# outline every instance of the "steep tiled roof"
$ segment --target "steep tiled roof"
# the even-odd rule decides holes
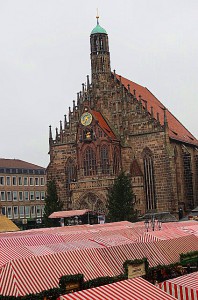
[[[0,232],[5,232],[18,231],[19,229],[14,223],[5,216],[2,214],[0,214]]]
[[[25,169],[29,169],[36,170],[34,169],[38,170],[43,169],[44,171],[44,168],[40,166],[29,163],[18,159],[8,159],[0,158],[0,168],[10,168]]]
[[[151,112],[151,107],[153,107],[154,115],[155,119],[157,115],[158,112],[159,114],[159,119],[161,124],[163,125],[164,123],[164,112],[163,108],[165,107],[147,88],[135,83],[135,82],[129,80],[116,74],[117,79],[128,89],[128,85],[130,85],[130,90],[133,94],[133,90],[136,90],[136,94],[137,100],[140,94],[142,99],[147,101],[147,107],[149,112]],[[169,130],[169,137],[172,139],[180,141],[186,143],[198,146],[198,141],[180,122],[167,108],[166,112]],[[142,103],[145,108],[145,104],[143,100]]]
[[[98,120],[99,125],[108,136],[112,139],[116,139],[116,136],[115,135],[103,117],[100,112],[98,112],[93,110],[91,111],[95,119]]]

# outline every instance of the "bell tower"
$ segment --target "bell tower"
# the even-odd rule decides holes
[[[93,86],[96,82],[101,81],[106,81],[111,76],[110,61],[109,44],[108,40],[108,36],[106,30],[99,25],[99,17],[97,14],[97,23],[96,27],[92,30],[90,37],[91,57],[91,66],[92,80]]]

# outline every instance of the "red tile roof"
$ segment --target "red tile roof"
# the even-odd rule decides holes
[[[46,169],[40,166],[29,163],[18,159],[8,159],[0,158],[0,168],[9,168],[26,169],[38,170],[43,169],[43,170]]]
[[[103,117],[100,112],[98,112],[93,110],[91,111],[95,119],[98,120],[99,125],[108,136],[112,139],[116,139],[116,136],[115,135]]]
[[[146,88],[117,74],[116,75],[117,79],[128,89],[128,85],[130,85],[130,90],[132,94],[134,89],[135,91],[136,89],[136,96],[138,100],[140,94],[142,99],[147,101],[147,108],[150,113],[153,106],[154,118],[156,118],[158,112],[159,114],[159,119],[162,126],[164,123],[164,112],[163,108],[165,108],[165,106]],[[167,108],[166,112],[169,130],[169,137],[172,139],[186,143],[198,146],[198,141],[180,122]],[[143,100],[142,103],[145,108],[145,104]]]

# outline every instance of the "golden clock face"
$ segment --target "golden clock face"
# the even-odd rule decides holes
[[[91,124],[92,120],[92,115],[88,112],[86,112],[82,114],[81,119],[81,123],[85,126],[87,126]]]

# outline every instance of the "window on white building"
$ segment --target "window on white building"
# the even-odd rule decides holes
[[[0,176],[0,185],[4,185],[4,176]]]
[[[24,177],[24,186],[27,186],[28,184],[28,177]]]
[[[19,198],[19,201],[23,201],[23,192],[21,191],[19,191],[19,196],[18,194]]]
[[[33,186],[34,184],[34,178],[32,177],[29,178],[30,184],[30,186]]]
[[[41,213],[43,218],[44,212],[44,210],[45,206],[43,205],[41,205]]]
[[[13,209],[13,218],[16,219],[18,218],[18,206],[14,206]]]
[[[25,217],[28,218],[30,217],[30,206],[25,206]]]
[[[13,201],[17,201],[18,199],[17,191],[13,191]]]
[[[29,192],[27,191],[25,191],[24,194],[25,201],[29,201]]]
[[[30,201],[33,201],[35,199],[34,196],[34,191],[30,191]]]
[[[6,179],[6,185],[8,186],[12,185],[11,184],[10,176],[7,176]]]
[[[11,191],[7,191],[7,201],[12,201],[12,192]]]
[[[5,201],[5,191],[1,191],[0,193],[0,197],[1,201]]]
[[[18,185],[17,184],[16,176],[13,176],[12,179],[12,185],[14,186]]]
[[[35,217],[35,206],[31,206],[30,213],[31,211],[31,217]]]
[[[8,206],[7,209],[7,217],[10,219],[12,219],[12,207]]]
[[[44,200],[45,198],[45,191],[41,191],[41,200]]]
[[[40,200],[40,193],[41,192],[37,191],[35,193],[36,200]]]
[[[43,186],[44,186],[45,182],[44,181],[44,177],[41,177],[40,180],[40,185]]]
[[[37,217],[41,217],[41,206],[39,205],[37,206],[36,207],[36,211]]]
[[[21,186],[22,186],[22,177],[20,177],[22,176],[18,177],[18,185]]]
[[[20,218],[24,218],[24,206],[19,206],[19,212]]]

